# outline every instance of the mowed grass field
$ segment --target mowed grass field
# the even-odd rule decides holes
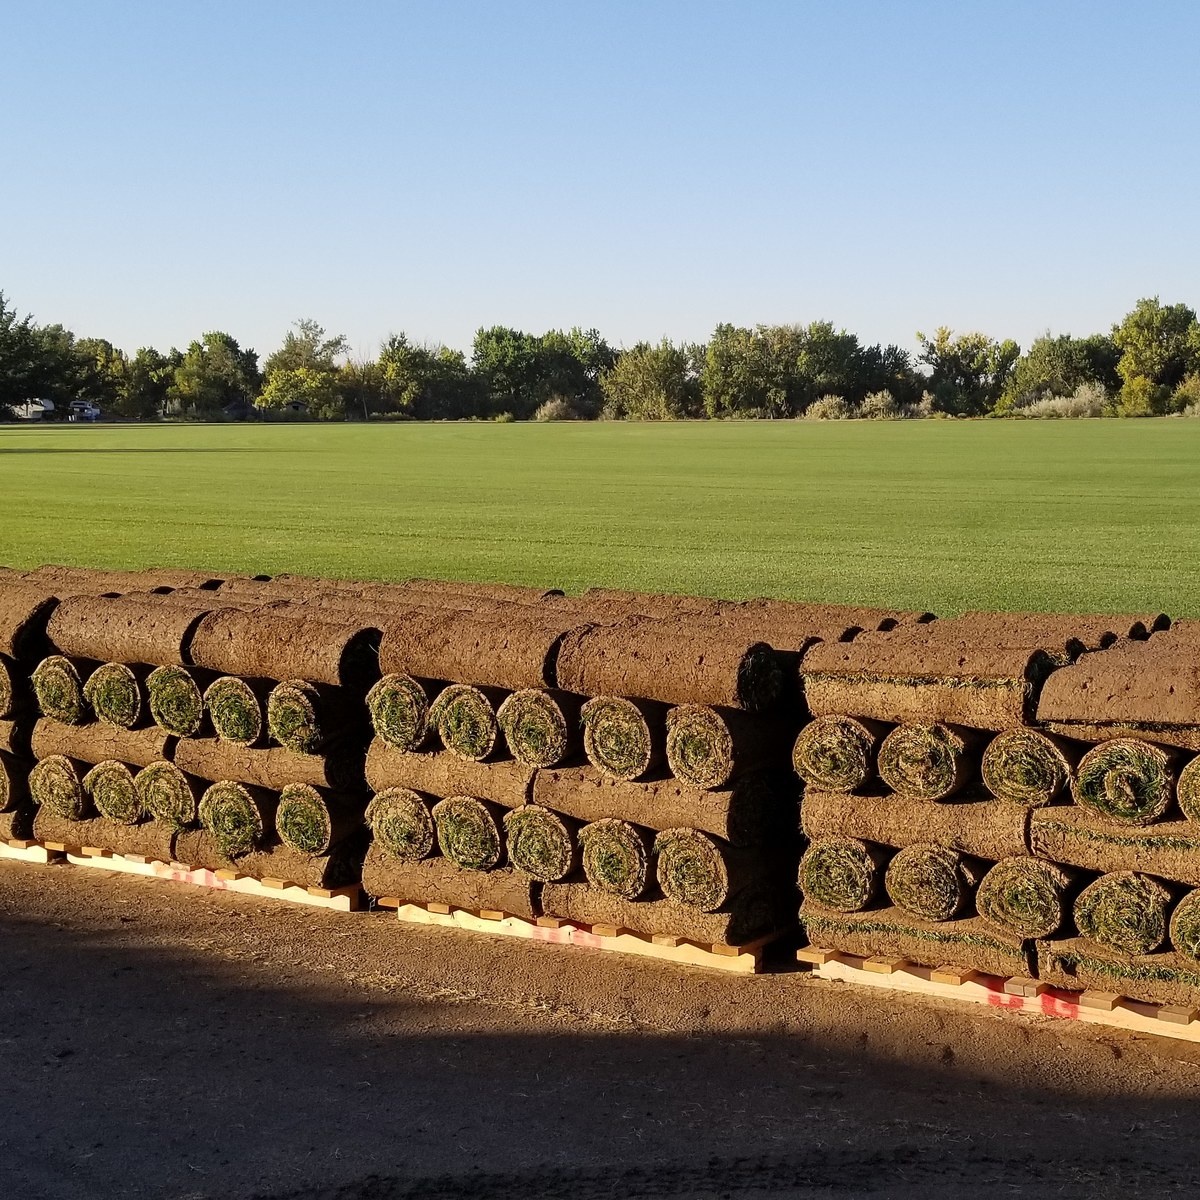
[[[599,585],[741,597],[755,595],[928,608],[947,615],[968,608],[1113,611],[1163,609],[1177,616],[1200,616],[1200,421],[1150,420],[1061,422],[550,424],[0,427],[0,562],[23,567],[49,562],[128,567],[168,565],[254,573],[297,572],[384,579],[424,576],[581,588]]]

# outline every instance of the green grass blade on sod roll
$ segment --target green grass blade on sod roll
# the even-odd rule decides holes
[[[203,694],[199,684],[187,668],[176,666],[161,666],[151,672],[146,681],[149,708],[156,724],[170,734],[181,737],[195,736],[200,730],[205,716]]]
[[[542,882],[554,882],[564,879],[576,869],[579,859],[576,837],[577,825],[550,810],[535,805],[526,805],[505,814],[503,820],[506,835],[508,860],[513,867]]]
[[[825,790],[850,793],[863,786],[874,775],[876,754],[887,727],[881,723],[844,716],[823,716],[810,721],[799,733],[793,746],[792,759],[794,770],[805,782]]]
[[[150,764],[137,773],[134,784],[141,807],[151,818],[173,829],[182,830],[195,825],[199,818],[198,807],[202,792],[200,783],[169,761],[161,760]]]
[[[1129,955],[1149,954],[1159,949],[1166,938],[1168,929],[1167,913],[1172,897],[1167,888],[1151,877],[1132,872],[1117,872],[1101,876],[1085,888],[1075,900],[1074,911],[1076,924],[1081,936]]]
[[[1117,738],[1095,746],[1085,754],[1080,762],[1073,785],[1073,792],[1076,802],[1113,821],[1131,825],[1149,824],[1163,816],[1169,807],[1174,793],[1176,755],[1160,747],[1134,738]]]
[[[126,825],[136,824],[143,818],[144,814],[137,792],[133,773],[126,764],[113,760],[107,760],[91,768],[83,777],[82,784],[96,809],[102,816]]]
[[[700,788],[714,789],[723,787],[746,769],[770,761],[778,762],[784,760],[789,733],[778,721],[748,715],[737,710],[723,709],[705,705],[686,704],[673,707],[666,715],[666,758],[673,776]]]
[[[890,853],[882,847],[854,838],[839,836],[829,836],[813,840],[802,855],[797,882],[804,897],[825,908],[846,913],[860,911],[869,907],[877,898],[883,878],[883,870]]]
[[[129,665],[111,662],[102,664],[92,671],[84,686],[84,696],[99,719],[119,727],[130,729],[136,727],[142,719],[143,709],[143,690],[139,675]]]
[[[401,750],[408,751],[418,750],[425,741],[430,728],[430,697],[421,683],[406,674],[385,674],[367,693],[367,706],[376,735],[384,742]]]
[[[1172,914],[1169,925],[1169,935],[1172,946],[1178,953],[1195,960],[1200,960],[1200,889],[1194,889],[1186,894],[1180,901]]]
[[[431,802],[415,790],[404,787],[389,787],[375,793],[366,810],[366,820],[371,829],[375,844],[390,855],[405,861],[417,861],[433,855],[436,844],[436,831]]]
[[[263,703],[270,687],[259,682],[252,685],[248,680],[232,676],[221,676],[212,682],[204,692],[204,705],[217,737],[238,745],[251,746],[258,744],[262,739],[265,726]]]
[[[503,856],[504,846],[497,806],[487,804],[473,797],[455,796],[440,800],[432,809],[439,846],[443,855],[457,865],[469,870],[488,871],[498,866]]]
[[[17,680],[20,676],[13,661],[0,653],[0,719],[11,717],[15,713],[19,691]]]
[[[35,804],[66,820],[82,820],[93,811],[90,799],[83,788],[82,779],[88,768],[63,755],[53,755],[36,762],[29,774],[29,789],[31,798]]]
[[[43,659],[33,671],[31,679],[39,709],[43,715],[70,725],[83,724],[91,718],[91,707],[85,695],[79,671],[69,659],[60,655],[52,655]]]
[[[497,720],[511,754],[519,761],[535,767],[549,768],[561,763],[577,746],[581,706],[578,698],[562,692],[525,688],[513,692],[504,699],[497,712]]]
[[[1200,754],[1190,760],[1179,774],[1176,787],[1176,793],[1180,809],[1187,820],[1200,822]]]
[[[463,684],[451,684],[441,691],[430,709],[429,718],[446,749],[463,758],[474,761],[481,761],[489,757],[494,750],[499,732],[493,700],[483,689]]]
[[[727,850],[709,835],[690,828],[678,828],[661,831],[655,838],[656,878],[665,896],[704,912],[714,912],[723,906],[741,881],[733,878]]]
[[[585,753],[591,764],[604,774],[614,778],[629,781],[641,778],[662,761],[664,754],[665,732],[665,710],[662,704],[613,696],[600,696],[586,701],[581,710]]]
[[[1029,939],[1053,937],[1061,931],[1070,912],[1069,891],[1073,882],[1073,876],[1057,864],[1031,856],[1013,856],[997,862],[982,879],[976,893],[976,906],[980,917],[999,928]]]
[[[878,772],[890,789],[903,796],[929,800],[947,799],[970,781],[972,771],[971,750],[974,737],[968,732],[937,724],[902,724],[892,730],[881,743],[878,754]]]
[[[263,842],[272,823],[278,800],[277,794],[265,789],[227,780],[214,782],[205,792],[199,804],[199,816],[201,824],[211,835],[221,851],[231,859],[248,853]]]
[[[973,892],[983,874],[978,864],[949,848],[931,843],[915,843],[898,851],[888,864],[885,875],[885,888],[889,897],[898,908],[912,916],[931,921],[947,921],[969,909]]]
[[[361,804],[352,798],[336,796],[310,784],[291,783],[281,789],[275,817],[276,830],[283,843],[300,853],[312,856],[326,854],[336,845],[363,827],[364,819]]]
[[[982,757],[981,772],[985,787],[998,798],[1036,807],[1048,804],[1058,797],[1069,782],[1072,763],[1060,741],[1030,729],[1013,729],[999,733],[988,745]]]
[[[638,826],[617,818],[604,818],[585,825],[579,832],[584,873],[589,883],[603,892],[629,900],[636,900],[647,890],[651,876],[651,840]]]

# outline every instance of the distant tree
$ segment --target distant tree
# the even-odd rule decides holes
[[[333,372],[337,370],[337,360],[348,353],[348,341],[344,334],[328,336],[326,330],[316,321],[308,318],[294,321],[294,331],[288,330],[282,346],[268,357],[264,364],[263,373],[268,379],[275,371],[286,369],[318,369]]]
[[[1200,330],[1194,310],[1183,304],[1164,305],[1156,298],[1142,298],[1113,330],[1112,339],[1122,354],[1117,367],[1122,383],[1119,411],[1124,415],[1139,416],[1172,411],[1172,393],[1190,371],[1200,369]]]
[[[804,332],[797,326],[762,326],[752,329],[722,323],[716,327],[705,348],[702,382],[704,413],[711,418],[746,416],[757,417],[783,417],[792,415],[803,408],[802,389],[798,361],[805,348]]]
[[[166,356],[152,347],[141,347],[128,363],[123,394],[116,405],[118,415],[138,419],[149,419],[165,413],[176,370],[182,365],[183,355],[173,348]]]
[[[599,379],[615,360],[615,353],[597,330],[572,329],[569,333],[553,330],[538,336],[503,326],[477,330],[472,349],[472,368],[488,398],[488,410],[493,413],[507,412],[519,419],[527,419],[552,396],[567,399],[581,413],[595,414],[602,400]]]
[[[37,397],[37,392],[40,357],[40,346],[32,315],[20,317],[0,291],[0,416],[7,416],[13,407]]]
[[[939,327],[931,339],[918,331],[917,337],[923,349],[917,360],[930,368],[929,385],[935,408],[939,411],[956,415],[982,415],[993,410],[1003,391],[1013,367],[1020,355],[1020,347],[1012,340],[998,342],[982,333],[972,332],[956,336],[947,327]]]
[[[346,415],[344,395],[339,385],[338,372],[311,366],[277,367],[271,373],[255,402],[262,409],[283,410],[294,404],[302,404],[307,415],[320,420],[342,419]]]
[[[251,403],[257,398],[261,385],[256,352],[248,349],[243,350],[231,335],[218,331],[205,334],[201,340],[192,342],[182,356],[168,391],[168,411],[179,415],[216,416],[226,406],[234,402]]]
[[[103,338],[84,338],[74,341],[74,351],[77,367],[76,397],[94,404],[103,411],[114,411],[119,408],[126,392],[129,363],[126,354]]]
[[[488,404],[483,384],[470,372],[463,354],[445,347],[413,345],[403,333],[391,334],[382,345],[378,361],[378,367],[383,411],[391,411],[426,420],[462,418],[482,414]]]
[[[1111,337],[1100,335],[1078,338],[1068,335],[1052,336],[1048,334],[1037,339],[1015,364],[996,406],[997,411],[1006,412],[1026,407],[1048,397],[1072,397],[1084,384],[1098,384],[1111,394],[1116,392],[1122,382],[1116,368],[1122,354]]]
[[[656,345],[642,342],[618,355],[614,364],[599,379],[604,400],[602,412],[604,416],[617,419],[664,420],[702,416],[703,410],[698,367],[701,351],[698,347],[675,346],[666,338]]]

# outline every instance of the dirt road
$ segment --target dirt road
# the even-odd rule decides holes
[[[1194,1133],[1200,1106],[1200,1050],[1190,1045],[898,996],[882,1008],[876,995],[792,975],[734,978],[607,955],[406,926],[388,917],[329,914],[274,902],[69,867],[44,868],[0,862],[0,1040],[3,1050],[0,1193],[25,1200],[107,1196],[295,1200],[594,1200],[630,1197],[935,1197],[1191,1195],[1200,1166]]]

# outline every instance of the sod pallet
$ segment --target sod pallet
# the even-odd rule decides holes
[[[376,738],[369,747],[366,759],[366,777],[369,787],[376,793],[392,787],[406,788],[434,797],[469,796],[511,808],[518,808],[532,799],[531,790],[535,774],[534,769],[515,760],[507,759],[484,763],[463,759],[447,751],[426,753],[401,751]]]
[[[30,744],[33,756],[40,760],[57,754],[91,764],[112,760],[143,768],[156,761],[168,758],[175,740],[157,726],[130,730],[102,722],[94,722],[84,725],[67,725],[49,718],[40,718],[33,727]]]

